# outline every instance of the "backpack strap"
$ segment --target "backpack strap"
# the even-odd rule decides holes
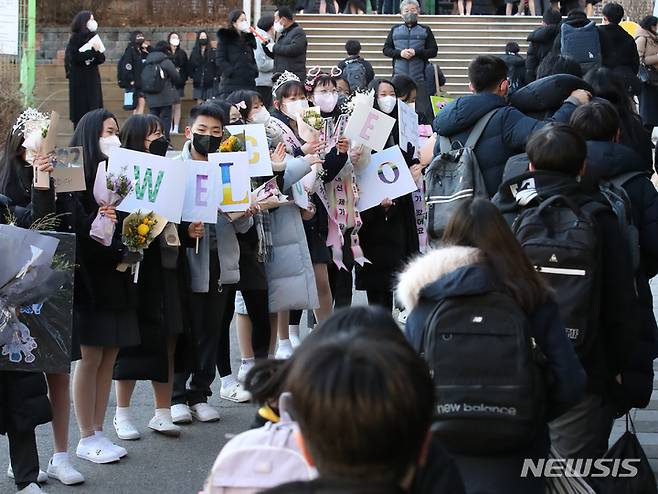
[[[486,127],[493,116],[500,108],[495,108],[480,118],[471,131],[465,145],[466,148],[474,148],[477,143],[482,135]]]
[[[642,175],[646,176],[645,172],[637,171],[629,172],[618,175],[611,179],[607,180],[609,182],[618,187],[622,187],[629,181],[637,176]]]

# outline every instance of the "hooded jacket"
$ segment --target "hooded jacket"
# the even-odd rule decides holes
[[[651,32],[650,32],[641,28],[637,30],[635,41],[637,48],[639,59],[647,65],[658,66],[658,36]]]
[[[155,94],[145,93],[145,97],[149,107],[154,108],[169,106],[180,100],[176,85],[180,84],[182,79],[177,70],[172,60],[163,52],[154,51],[148,54],[145,65],[154,64],[159,64],[165,75],[164,87],[161,92]]]
[[[526,115],[541,119],[551,115],[562,106],[564,100],[568,98],[573,91],[579,89],[583,89],[593,93],[593,89],[581,78],[568,74],[555,74],[532,82],[520,89],[510,96],[510,104]]]
[[[141,42],[136,41],[136,33],[132,33],[130,37],[130,41],[118,63],[117,70],[118,86],[125,89],[139,89],[141,86],[141,74],[147,53],[141,50]]]
[[[552,50],[555,38],[559,33],[559,24],[542,26],[536,29],[528,35],[527,40],[529,44],[527,51],[525,66],[526,66],[526,82],[529,83],[536,79],[537,70],[541,62]]]
[[[258,68],[255,61],[254,50],[256,46],[256,39],[252,33],[240,33],[232,28],[223,28],[218,30],[217,35],[218,43],[216,55],[216,62],[221,74],[219,92],[229,93],[239,89],[247,89],[257,87],[255,82],[258,75]]]
[[[445,106],[438,114],[433,123],[433,129],[439,135],[449,137],[452,141],[457,140],[463,144],[467,141],[470,132],[480,118],[493,109],[499,109],[490,120],[474,150],[483,176],[489,197],[495,194],[501,182],[506,161],[509,157],[524,151],[527,139],[533,132],[548,123],[528,117],[516,109],[508,105],[503,97],[490,93],[477,93],[459,98]],[[576,106],[571,100],[564,102],[553,116],[552,121],[564,122],[568,121]],[[439,139],[433,155],[438,155]]]

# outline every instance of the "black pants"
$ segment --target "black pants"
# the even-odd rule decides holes
[[[328,273],[330,286],[335,308],[346,307],[351,306],[353,293],[353,274],[351,269],[349,270],[339,269],[333,262],[328,265]]]
[[[252,324],[252,345],[255,358],[262,358],[266,359],[268,356],[271,331],[271,326],[269,316],[269,302],[267,290],[241,290],[242,295],[246,306],[247,312]]]
[[[167,106],[152,108],[150,108],[150,113],[160,118],[162,125],[163,131],[168,141],[170,137],[170,131],[172,122],[172,118],[173,110],[171,105]]]
[[[212,394],[210,388],[215,378],[216,368],[221,378],[231,374],[230,355],[230,326],[234,315],[235,285],[224,285],[221,292],[217,289],[219,277],[219,263],[217,251],[210,251],[210,288],[208,293],[191,293],[190,298],[190,311],[192,355],[193,363],[192,372],[175,373],[172,400],[172,404],[179,404],[186,403],[191,406],[206,401]],[[190,379],[189,389],[186,388],[188,379]]]
[[[11,466],[14,474],[15,482],[19,490],[23,489],[31,483],[37,483],[37,479],[39,471],[39,460],[34,430],[26,431],[18,431],[9,429],[7,433],[9,445]]]
[[[393,304],[393,297],[391,289],[385,289],[383,290],[367,290],[366,292],[369,305],[378,305],[392,312]]]
[[[256,90],[260,95],[263,101],[264,106],[269,110],[272,106],[272,86],[257,86]]]

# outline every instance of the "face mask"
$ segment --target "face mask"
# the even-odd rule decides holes
[[[142,37],[138,37],[135,39],[135,43],[139,45],[140,45],[144,42],[144,38]]]
[[[151,142],[148,149],[149,153],[155,155],[165,157],[167,152],[169,144],[165,136],[161,136]]]
[[[88,21],[86,25],[87,29],[91,32],[96,32],[96,31],[98,27],[98,23],[94,20],[92,19],[88,20]]]
[[[171,38],[170,43],[171,45],[176,47],[180,45],[180,39],[178,38]]]
[[[249,22],[245,20],[239,23],[238,26],[239,31],[245,32],[245,33],[250,31],[250,26]]]
[[[395,96],[384,96],[382,97],[378,97],[378,105],[380,110],[388,115],[392,112],[396,105],[397,100]]]
[[[208,44],[208,39],[206,38],[200,38],[199,40],[199,44],[203,46]]]
[[[295,116],[304,109],[309,108],[307,100],[303,99],[301,100],[289,101],[283,105],[284,110],[283,111],[284,114],[293,119],[297,117]]]
[[[319,93],[314,95],[314,100],[316,105],[320,108],[321,112],[325,113],[329,113],[333,112],[336,107],[338,100],[338,94],[333,94]]]
[[[417,22],[418,14],[416,13],[406,13],[408,14],[403,14],[403,20],[408,24],[416,24]]]
[[[266,108],[265,107],[261,107],[257,112],[252,115],[251,119],[251,123],[258,124],[264,124],[268,122],[270,118],[270,114]]]
[[[275,32],[280,33],[284,31],[284,26],[279,22],[275,22],[274,24],[274,28]]]
[[[407,105],[408,106],[415,111],[415,102],[410,102],[406,103]]]
[[[117,148],[121,146],[121,143],[117,135],[113,135],[111,136],[101,137],[99,140],[99,144],[102,155],[103,153],[107,157],[109,156],[110,152],[113,148]]]
[[[203,135],[195,133],[194,132],[193,137],[192,144],[195,150],[201,155],[205,156],[218,150],[221,143],[221,137],[214,136],[208,135]]]

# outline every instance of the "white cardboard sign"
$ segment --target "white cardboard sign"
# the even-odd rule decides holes
[[[204,161],[186,160],[187,173],[186,190],[182,214],[182,221],[196,222],[200,221],[206,223],[214,224],[217,222],[218,208],[218,194],[217,190],[220,185],[219,173],[220,169],[215,165]]]
[[[218,206],[221,211],[226,213],[233,212],[242,212],[247,210],[251,204],[251,195],[250,168],[247,152],[232,152],[230,153],[212,153],[208,155],[208,162],[219,167],[218,171],[217,188]]]
[[[401,100],[398,100],[398,106],[399,146],[401,149],[406,151],[410,142],[413,147],[416,154],[419,154],[420,140],[418,130],[418,115],[414,110]]]
[[[250,168],[249,168],[251,177],[273,176],[273,173],[265,127],[263,124],[250,124],[246,125],[230,125],[225,128],[232,134],[235,134],[244,131],[245,135],[246,150],[247,150]]]
[[[344,135],[350,139],[355,144],[363,144],[372,149],[379,151],[383,150],[395,123],[395,119],[378,110],[374,109],[363,103],[359,103],[355,107],[347,125]]]

